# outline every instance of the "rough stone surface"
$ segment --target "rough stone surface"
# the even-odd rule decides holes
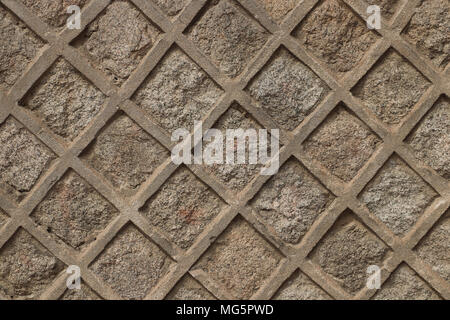
[[[415,250],[419,256],[429,263],[434,270],[441,274],[442,277],[448,281],[450,281],[450,210],[448,210],[440,220],[422,240],[416,248]]]
[[[280,289],[276,294],[273,299],[276,300],[332,300],[332,298],[316,284],[307,276],[303,273],[297,270],[294,275],[284,283]]]
[[[107,283],[119,294],[126,299],[140,299],[144,298],[163,276],[167,273],[172,261],[164,252],[140,232],[137,228],[132,225],[126,225],[93,263],[90,268]]]
[[[89,1],[87,0],[41,0],[37,1],[33,0],[20,0],[23,4],[31,9],[34,13],[48,24],[53,27],[57,27],[58,28],[66,26],[67,20],[72,13],[70,14],[67,13],[67,8],[72,5],[75,5],[81,8]]]
[[[427,79],[422,75],[408,62],[394,50],[390,49],[359,83],[352,91],[354,95],[362,100],[370,110],[374,112],[383,122],[390,124],[399,124],[403,118],[407,115],[430,85]]]
[[[383,284],[380,290],[374,297],[375,300],[440,300],[441,298],[412,270],[407,265],[403,264],[388,278],[385,284]]]
[[[334,196],[329,192],[303,167],[296,160],[290,159],[285,163],[277,174],[272,178],[266,184],[256,196],[251,203],[263,220],[267,222],[281,239],[292,244],[298,243],[311,226],[316,219],[327,207],[333,201]]]
[[[297,0],[258,0],[261,4],[267,11],[275,21],[280,22],[284,19],[287,14],[291,12],[293,8],[295,8],[298,4],[302,2],[303,1]]]
[[[8,217],[0,208],[0,228],[4,225],[5,225],[8,219]]]
[[[105,96],[87,80],[79,74],[79,72],[61,57],[38,82],[34,88],[28,92],[26,97],[21,102],[22,105],[34,113],[55,133],[61,137],[70,141],[74,140],[96,115],[101,108],[105,100]]]
[[[258,130],[262,128],[244,109],[237,104],[233,104],[222,116],[212,128],[221,130],[223,138],[223,164],[204,165],[204,169],[215,176],[231,190],[236,193],[242,190],[256,175],[260,173],[262,166],[261,164],[249,164],[249,153],[248,138],[246,138],[246,159],[245,164],[226,164],[226,130],[239,129],[247,130],[252,129],[256,130],[256,134],[258,134]],[[204,148],[207,148],[211,144],[215,143],[215,140],[209,143],[204,141]],[[234,158],[237,162],[237,147],[235,147]],[[268,138],[268,146],[270,143],[270,138]]]
[[[97,293],[96,293],[88,286],[82,281],[81,283],[81,287],[79,290],[75,289],[71,290],[69,289],[68,288],[60,299],[61,300],[103,300],[99,297]]]
[[[408,41],[415,45],[421,53],[427,57],[438,67],[445,68],[450,60],[450,4],[448,0],[422,0],[416,9],[415,13],[404,32],[404,34]]]
[[[401,4],[402,4],[402,0],[368,0],[370,1],[365,1],[370,5],[377,5],[380,7],[382,15],[389,20],[390,19],[391,19],[398,9]]]
[[[209,292],[190,275],[186,275],[180,280],[174,288],[168,295],[166,298],[168,300],[215,300],[215,297]]]
[[[12,299],[37,299],[39,296],[64,268],[64,264],[56,258],[45,248],[27,232],[20,228],[14,235],[0,250],[0,293]]]
[[[375,33],[369,30],[363,20],[352,12],[342,0],[324,0],[313,10],[301,24],[294,34],[311,52],[325,63],[335,72],[340,75],[349,71],[355,67],[361,60],[368,49],[374,44],[377,39]]]
[[[105,228],[114,216],[118,214],[117,210],[91,186],[75,172],[69,171],[53,188],[47,195],[45,199],[37,206],[32,215],[35,222],[55,238],[61,240],[75,249],[81,249],[96,239],[96,235]]]
[[[127,194],[133,193],[138,189],[140,185],[148,179],[156,168],[166,159],[170,156],[169,152],[125,114],[119,113],[99,135],[83,154],[82,158],[86,160],[88,164],[98,171],[110,181],[114,187]]]
[[[202,51],[216,63],[220,70],[229,76],[234,78],[240,74],[246,65],[257,53],[268,39],[268,32],[248,15],[235,1],[227,0],[221,0],[219,1],[212,1],[200,19],[189,28],[188,33],[188,37],[195,42]]]
[[[279,124],[283,128],[287,130],[293,130],[312,112],[328,91],[327,86],[312,71],[285,49],[280,49],[272,58],[268,65],[264,67],[262,71],[252,82],[248,88],[248,92],[259,102],[261,108]]]
[[[195,120],[199,121],[216,104],[223,92],[208,76],[205,72],[178,48],[173,48],[165,57],[146,80],[137,92],[133,95],[133,100],[165,129],[170,132],[180,128],[185,128],[192,131]]]
[[[160,35],[160,31],[133,5],[129,1],[115,0],[106,8],[104,12],[89,25],[86,30],[74,43],[75,46],[80,47],[81,51],[90,58],[94,65],[106,74],[109,79],[116,85],[120,85],[128,79],[131,74],[136,68],[142,59],[152,47]]]
[[[186,168],[182,167],[176,171],[162,187],[146,204],[141,210],[148,219],[151,224],[164,231],[169,237],[173,241],[179,246],[184,249],[189,248],[198,236],[215,217],[225,205],[223,201],[212,191],[200,181]]]
[[[450,179],[450,99],[447,97],[441,97],[431,110],[423,119],[407,140],[407,142],[414,150],[417,157],[423,162],[430,166],[446,179]]]
[[[192,269],[201,269],[207,273],[218,283],[219,283],[235,297],[239,299],[248,299],[258,290],[273,272],[283,257],[259,235],[246,221],[241,218],[236,218],[225,231],[207,251]]]
[[[425,210],[437,196],[436,192],[402,160],[398,156],[394,155],[384,165],[372,181],[368,184],[359,197],[363,203],[364,202],[371,212],[377,216],[382,221],[397,235],[404,235],[414,225]]]
[[[153,0],[160,8],[167,15],[172,18],[177,16],[184,8],[189,1],[187,0]]]
[[[30,63],[37,55],[40,49],[44,44],[42,40],[39,38],[30,30],[14,15],[2,5],[0,5],[0,31],[1,35],[0,44],[0,89],[4,90],[8,90],[14,85],[17,80],[25,71]]]
[[[339,105],[317,129],[312,134],[304,143],[304,149],[312,158],[318,161],[333,174],[344,181],[350,181],[367,161],[381,142],[379,138],[362,122],[342,105]]]
[[[55,159],[55,155],[44,145],[26,129],[13,118],[8,118],[0,127],[0,188],[5,192],[14,200],[19,202],[27,196],[39,179],[49,167],[53,159]]]
[[[324,271],[330,275],[350,293],[355,294],[365,286],[367,279],[366,269],[371,265],[378,265],[380,268],[389,253],[389,250],[386,245],[351,214],[347,212],[342,215],[331,229],[320,242],[311,255],[313,261],[319,265]]]

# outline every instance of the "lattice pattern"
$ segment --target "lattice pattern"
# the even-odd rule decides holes
[[[19,122],[55,154],[56,160],[42,170],[42,176],[19,203],[2,191],[0,195],[0,246],[14,251],[14,241],[31,236],[46,248],[39,249],[42,255],[53,256],[59,269],[61,264],[81,266],[84,297],[100,295],[104,299],[120,299],[126,297],[144,297],[148,299],[162,299],[168,296],[184,296],[179,286],[190,286],[200,298],[218,298],[249,297],[259,299],[282,298],[290,295],[277,293],[291,281],[296,285],[316,286],[313,298],[328,297],[336,299],[370,299],[376,292],[345,281],[341,283],[319,266],[320,250],[334,247],[326,239],[345,238],[346,228],[356,228],[358,241],[378,236],[376,257],[387,254],[382,266],[382,283],[386,282],[398,267],[407,264],[433,292],[432,297],[450,299],[450,284],[413,248],[442,220],[450,205],[449,181],[424,162],[417,160],[413,150],[404,140],[441,97],[450,96],[450,67],[442,69],[404,38],[401,32],[407,25],[420,1],[396,1],[395,10],[384,10],[390,21],[383,20],[381,29],[369,40],[361,62],[351,66],[352,71],[337,77],[321,58],[314,55],[297,37],[297,28],[317,6],[319,0],[291,1],[271,12],[270,1],[239,0],[238,15],[243,15],[261,48],[234,48],[237,60],[243,54],[246,60],[233,61],[228,54],[211,56],[203,51],[206,46],[196,44],[191,32],[202,27],[192,22],[200,18],[208,26],[208,0],[183,1],[187,4],[176,8],[159,7],[151,1],[137,0],[130,1],[161,34],[142,54],[142,61],[115,85],[111,74],[107,75],[95,68],[82,53],[83,47],[70,45],[112,2],[107,0],[90,0],[82,7],[82,30],[56,29],[62,27],[54,21],[49,26],[19,0],[0,0],[1,4],[13,13],[46,43],[11,88],[0,88],[0,124],[12,118]],[[210,202],[219,196],[226,205],[214,204],[215,211],[202,221],[203,230],[190,229],[187,238],[169,235],[156,224],[150,224],[141,209],[168,181],[178,168],[168,158],[155,168],[145,171],[149,179],[134,181],[136,172],[125,172],[126,184],[134,187],[134,193],[118,191],[105,176],[93,169],[81,156],[101,132],[116,119],[118,110],[128,117],[138,131],[142,129],[166,149],[171,151],[170,133],[160,126],[162,118],[156,118],[136,103],[133,95],[153,70],[161,70],[160,63],[173,53],[184,54],[205,72],[223,91],[212,108],[203,115],[204,130],[209,128],[236,102],[265,128],[278,128],[280,121],[286,125],[281,128],[280,165],[294,161],[300,169],[295,174],[313,175],[309,178],[319,193],[330,196],[316,206],[324,210],[310,222],[311,227],[289,242],[284,242],[268,219],[261,217],[249,203],[271,177],[258,175],[242,191],[230,190],[223,182],[200,166],[193,165],[182,168],[199,188],[204,184],[211,188]],[[58,136],[31,112],[22,107],[23,100],[34,85],[57,61],[67,61],[106,96],[104,105],[90,122],[77,129],[70,142]],[[57,183],[63,179],[69,168],[79,179],[93,188],[120,213],[108,216],[107,226],[86,242],[84,249],[76,250],[35,224],[32,213]],[[437,192],[415,225],[401,238],[364,205],[359,196],[366,186],[395,153],[430,186]],[[383,55],[393,49],[430,81],[415,106],[405,114],[397,127],[385,123],[350,92]],[[291,119],[273,118],[267,112],[268,108],[260,108],[248,87],[259,71],[267,68],[280,48],[292,55],[290,64],[302,63],[315,73],[329,88],[312,109]],[[372,154],[365,156],[351,172],[342,172],[343,181],[332,174],[328,165],[315,160],[304,143],[333,112],[338,105],[362,123],[378,143]],[[220,245],[225,245],[230,234],[248,228],[260,233],[255,241],[258,252],[267,256],[253,283],[220,280],[221,267],[201,261],[204,254],[215,256],[208,249],[220,239]],[[166,259],[164,269],[151,271],[151,284],[130,288],[123,276],[115,282],[111,270],[101,269],[102,261],[115,254],[116,245],[134,238],[139,239],[138,246],[148,241],[157,259]],[[66,273],[60,273],[50,285],[35,292],[23,292],[35,298],[56,299],[66,296]],[[361,0],[344,0],[355,16],[366,17],[366,3]],[[351,215],[350,225],[340,225],[336,234],[330,237],[328,230],[340,222],[343,215]],[[190,219],[197,219],[194,208],[183,213]]]

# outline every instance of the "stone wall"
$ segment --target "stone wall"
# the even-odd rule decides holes
[[[446,0],[210,0],[0,0],[0,299],[450,299],[450,2]],[[259,165],[175,165],[171,160],[171,135],[178,127],[193,129],[194,121],[202,120],[204,129],[263,128],[280,130],[280,169],[274,177],[261,175]],[[380,5],[383,19],[380,30],[368,30],[366,23],[368,4]],[[67,266],[79,266],[82,279],[81,290],[67,290]],[[66,28],[68,5],[81,6],[81,29]],[[366,287],[368,265],[381,267],[381,290]]]

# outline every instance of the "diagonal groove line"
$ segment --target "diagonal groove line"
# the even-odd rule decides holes
[[[193,21],[207,0],[192,1],[174,22],[169,21],[152,3],[139,0],[131,1],[165,32],[162,40],[146,55],[128,81],[120,88],[111,85],[101,72],[88,66],[88,61],[80,56],[69,44],[79,33],[64,29],[61,40],[43,23],[25,8],[25,14],[19,17],[42,38],[48,41],[49,46],[39,57],[52,53],[52,47],[58,51],[85,76],[112,99],[96,117],[85,132],[68,148],[61,147],[51,134],[42,141],[60,156],[60,171],[53,169],[47,173],[47,180],[57,179],[52,183],[42,183],[33,190],[37,196],[33,195],[17,208],[13,204],[14,213],[0,235],[0,246],[10,238],[21,224],[20,217],[27,217],[26,229],[65,263],[74,261],[73,256],[65,253],[68,248],[62,248],[39,231],[27,216],[46,194],[52,185],[71,164],[77,168],[76,172],[83,171],[85,166],[77,157],[82,150],[93,141],[108,119],[120,108],[164,146],[168,148],[170,139],[149,117],[141,118],[138,109],[129,98],[166,54],[172,45],[176,44],[220,86],[229,98],[237,100],[247,111],[264,125],[275,124],[271,118],[252,105],[252,100],[243,89],[282,44],[318,75],[332,90],[328,104],[324,103],[316,108],[311,117],[292,133],[288,132],[282,134],[282,142],[285,146],[281,153],[284,161],[294,155],[322,182],[330,174],[315,175],[322,170],[313,163],[305,164],[303,155],[299,151],[304,140],[326,117],[340,100],[344,101],[366,124],[385,141],[378,156],[387,158],[395,151],[414,169],[422,166],[413,156],[404,159],[408,147],[401,142],[433,105],[438,96],[449,91],[444,81],[448,76],[450,68],[439,74],[432,67],[424,72],[433,84],[434,89],[405,121],[399,130],[392,133],[355,100],[349,91],[367,72],[391,45],[422,71],[431,65],[415,53],[404,53],[410,46],[386,25],[371,60],[363,64],[352,74],[350,79],[340,80],[331,75],[318,59],[308,53],[290,34],[319,0],[303,1],[279,27],[273,23],[263,8],[252,0],[241,0],[241,5],[260,23],[272,33],[268,41],[244,71],[242,77],[235,81],[222,74],[217,68],[182,32]],[[339,285],[328,279],[323,280],[317,269],[306,257],[334,223],[348,202],[355,207],[355,213],[366,222],[374,220],[373,215],[358,209],[361,205],[357,197],[358,193],[372,178],[383,165],[384,161],[377,167],[373,156],[353,181],[343,187],[332,179],[324,186],[333,185],[335,190],[344,187],[345,192],[336,196],[336,207],[325,213],[317,225],[309,230],[298,248],[282,248],[268,231],[251,223],[267,240],[277,246],[286,257],[281,267],[273,273],[268,285],[256,293],[254,297],[270,298],[282,283],[298,269],[303,271],[335,298],[351,298]],[[201,168],[192,167],[188,169],[198,178],[209,186],[216,185],[213,189],[228,203],[229,208],[199,236],[198,240],[184,255],[170,249],[169,255],[178,259],[175,268],[146,297],[162,299],[212,244],[208,239],[218,237],[239,213],[247,220],[254,216],[247,204],[270,177],[256,176],[251,187],[236,195]],[[115,202],[118,196],[101,178],[94,187],[112,203],[121,204],[120,215],[81,256],[80,260],[85,280],[102,297],[119,298],[110,287],[98,279],[87,267],[127,222],[141,219],[137,208],[160,188],[152,185],[152,181],[160,180],[162,186],[177,166],[166,164],[131,202],[124,199]],[[383,283],[402,261],[417,261],[411,249],[432,227],[441,216],[441,206],[432,212],[429,220],[425,219],[404,243],[398,239],[374,232],[392,247],[394,254],[392,265],[383,273]],[[50,66],[34,62],[28,73],[20,79],[28,88],[19,93],[16,85],[5,98],[14,97],[8,104],[3,121],[9,114],[18,115],[30,131],[41,139],[40,131],[30,129],[29,115],[19,111],[15,103]],[[83,30],[111,2],[105,0],[99,5],[94,0],[83,10],[89,17],[89,21],[83,24]],[[396,16],[392,25],[399,30],[407,24],[412,13],[411,6],[405,5]],[[427,177],[417,172],[441,194],[449,186],[444,183],[436,184],[437,174],[433,172]],[[227,108],[226,102],[217,113],[218,104],[206,119],[209,129]],[[59,297],[65,282],[59,279],[58,290],[52,287],[42,296]],[[449,298],[449,290],[445,287],[435,288],[437,281],[432,276],[432,287],[445,297]],[[362,17],[362,1],[346,1]],[[208,289],[208,276],[194,275],[191,270],[192,275]],[[143,232],[153,240],[158,235],[148,225]],[[18,11],[14,0],[0,0],[13,11]],[[385,226],[375,220],[376,229],[385,230]],[[370,293],[362,292],[359,298],[370,298]],[[91,184],[92,179],[85,173],[82,177]],[[448,193],[444,196],[448,207],[449,197]],[[324,230],[321,234],[314,232],[320,229]],[[418,266],[427,265],[420,261]]]

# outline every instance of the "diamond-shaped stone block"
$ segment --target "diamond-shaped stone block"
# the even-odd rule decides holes
[[[0,127],[0,188],[15,201],[19,202],[26,197],[36,184],[41,176],[46,172],[55,156],[48,148],[18,122],[10,116]]]
[[[317,264],[346,290],[354,295],[365,286],[367,279],[367,268],[371,265],[375,265],[382,267],[383,262],[389,253],[387,246],[376,236],[363,225],[352,213],[344,212],[342,215],[319,243],[311,254],[312,260]]]
[[[60,299],[61,300],[84,300],[82,301],[91,300],[101,300],[103,299],[86,284],[82,280],[80,289],[67,289],[63,295]]]
[[[200,181],[185,167],[181,167],[165,182],[161,188],[144,206],[141,210],[144,215],[148,218],[150,223],[156,227],[164,231],[170,239],[183,249],[189,248],[204,229],[217,215],[225,205],[225,204],[214,192]]]
[[[303,1],[300,0],[258,0],[259,3],[263,6],[273,19],[277,22],[281,22],[292,10],[294,8],[301,2]]]
[[[349,181],[353,178],[369,159],[381,141],[369,128],[350,111],[346,109],[343,105],[339,105],[315,131],[308,137],[303,146],[307,154],[329,170],[332,174],[345,181]]]
[[[193,277],[189,275],[185,275],[177,284],[167,296],[165,300],[215,300],[215,297],[208,291],[197,281]]]
[[[301,271],[297,270],[282,286],[272,299],[277,300],[333,300],[330,296],[307,276],[303,273]]]
[[[353,95],[361,99],[369,109],[377,115],[381,120],[390,125],[399,124],[404,117],[408,114],[424,93],[431,84],[419,71],[404,58],[392,49],[389,50],[368,73],[355,87],[352,91]]]
[[[68,18],[71,14],[67,13],[67,8],[72,5],[75,5],[81,8],[90,0],[41,0],[37,1],[33,0],[19,0],[26,6],[35,14],[44,21],[51,26],[58,28],[66,26]]]
[[[236,1],[226,0],[211,1],[200,17],[187,31],[188,36],[219,68],[225,74],[233,78],[239,75],[244,69],[244,68],[262,47],[268,38],[268,32],[251,17]]]
[[[226,164],[226,140],[227,130],[235,130],[240,129],[244,130],[244,134],[249,129],[254,129],[257,136],[259,130],[263,128],[239,105],[235,102],[218,120],[212,128],[217,129],[222,133],[223,152],[222,157],[222,163],[205,165],[204,169],[215,176],[232,191],[237,192],[241,191],[261,170],[262,164],[249,164],[249,137],[237,137],[245,139],[245,143],[246,147],[245,152],[245,164],[236,164],[238,151],[236,141],[234,152],[235,164]],[[204,142],[204,150],[217,142],[215,140],[210,142]],[[270,138],[267,139],[268,148],[270,149]],[[267,153],[270,155],[270,151]]]
[[[450,210],[448,210],[438,222],[419,243],[415,250],[419,256],[429,263],[431,267],[441,275],[445,279],[450,282]]]
[[[65,60],[60,58],[44,75],[22,100],[21,105],[30,110],[38,117],[55,133],[68,141],[74,140],[97,114],[101,108],[106,98],[99,89],[94,86],[86,79],[72,66]]]
[[[165,14],[171,18],[175,18],[185,7],[189,2],[189,0],[152,0]]]
[[[91,60],[95,67],[103,71],[112,82],[117,85],[122,85],[136,68],[142,59],[154,45],[160,35],[160,31],[129,1],[117,0],[111,3],[87,28],[73,43],[77,47]]]
[[[93,142],[81,156],[90,165],[104,176],[116,188],[125,194],[129,195],[137,191],[140,185],[149,178],[154,171],[163,161],[169,157],[169,152],[125,114],[119,112],[112,120],[100,133]]]
[[[309,51],[330,67],[332,71],[336,72],[339,76],[351,70],[360,63],[365,54],[377,39],[376,34],[367,28],[366,23],[359,17],[341,0],[322,0],[320,4],[313,9],[293,33]]]
[[[404,31],[405,38],[411,43],[426,57],[431,60],[434,65],[441,68],[445,68],[450,61],[450,4],[448,0],[424,0],[419,2],[419,6],[417,7],[413,16],[408,25]]]
[[[171,49],[168,53],[141,86],[134,95],[132,99],[160,125],[169,132],[171,132],[179,128],[193,129],[194,121],[200,121],[213,107],[217,102],[223,92],[208,76],[205,72],[177,47],[176,47]]]
[[[269,224],[280,238],[285,241],[292,244],[297,244],[311,226],[316,219],[327,207],[333,201],[334,196],[327,191],[297,160],[289,159],[281,168],[278,173],[267,182],[251,202],[251,204],[261,218]]]
[[[192,269],[200,269],[207,273],[212,279],[230,293],[234,297],[240,299],[249,299],[265,282],[275,270],[283,257],[268,243],[243,219],[238,216],[225,231],[205,253]]]
[[[407,265],[403,264],[385,281],[381,288],[372,299],[379,300],[441,300],[437,293]]]
[[[2,5],[0,5],[0,32],[1,36],[0,41],[0,89],[9,90],[15,83],[38,53],[40,49],[44,44],[42,40],[24,25],[18,18]]]
[[[293,130],[313,111],[329,90],[325,83],[306,66],[290,53],[286,49],[282,48],[276,52],[269,62],[253,80],[247,90],[259,103],[259,106],[283,128],[287,130]]]
[[[428,114],[423,119],[410,135],[406,141],[414,150],[416,157],[430,166],[445,178],[450,180],[450,99],[447,97],[441,97]]]
[[[65,265],[55,257],[35,239],[27,232],[23,229],[19,229],[5,245],[0,250],[0,292],[7,297],[14,299],[37,299],[42,292],[46,289],[63,269]]]
[[[40,204],[36,208],[32,213],[32,217],[34,221],[52,235],[55,239],[60,240],[78,250],[83,248],[91,242],[95,240],[97,234],[104,229],[114,216],[118,215],[118,211],[91,186],[71,169],[51,190]]]
[[[163,251],[139,231],[137,228],[130,224],[124,227],[120,232],[93,263],[90,268],[116,291],[120,295],[126,299],[143,299],[149,292],[168,271],[172,261]]]
[[[364,203],[365,203],[369,210],[388,226],[396,235],[403,235],[411,229],[425,210],[438,195],[430,186],[401,159],[396,154],[387,161],[374,178],[365,188],[358,197]]]

